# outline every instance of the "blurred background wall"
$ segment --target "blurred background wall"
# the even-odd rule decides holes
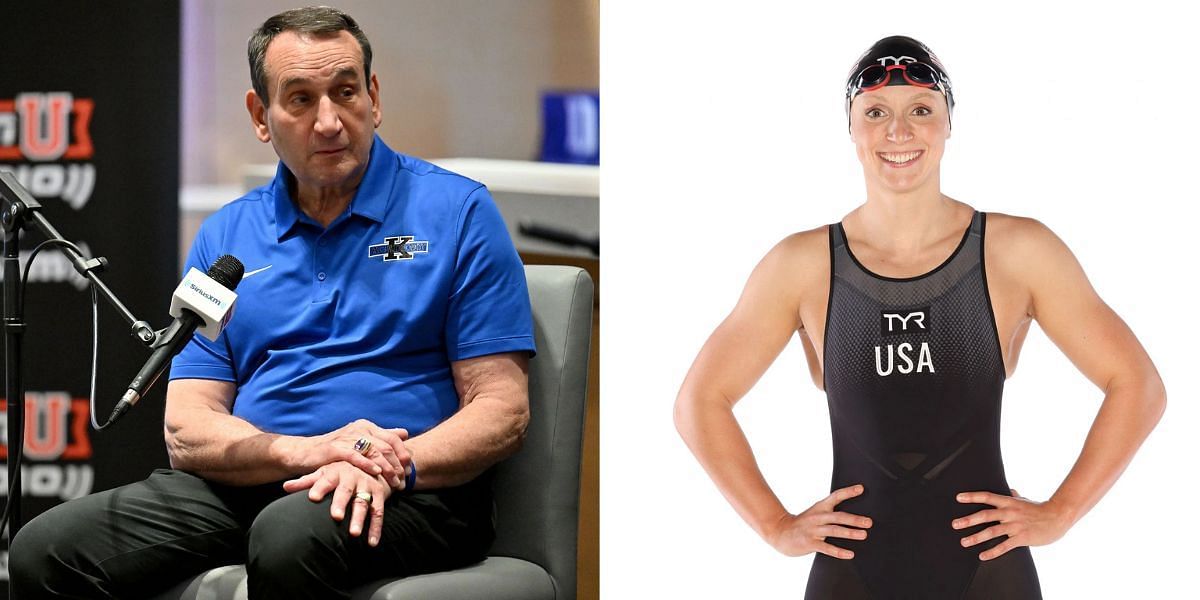
[[[446,0],[437,2],[345,0],[336,5],[354,17],[371,41],[374,56],[372,71],[379,77],[384,118],[380,134],[394,150],[429,158],[459,156],[530,160],[536,158],[540,139],[540,92],[555,89],[597,89],[599,84],[599,0]],[[277,162],[271,147],[253,138],[243,98],[250,87],[245,44],[252,30],[272,15],[298,5],[294,0],[267,0],[250,3],[228,0],[182,3],[182,185],[238,185],[242,164]]]

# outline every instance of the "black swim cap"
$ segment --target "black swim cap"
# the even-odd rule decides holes
[[[885,67],[921,63],[927,65],[932,73],[932,87],[942,92],[945,98],[951,115],[953,111],[954,103],[950,79],[943,65],[928,47],[919,41],[907,36],[890,36],[877,41],[861,56],[849,73],[846,85],[846,108],[848,120],[850,106],[854,98],[862,92],[863,75],[871,66]],[[910,85],[909,81],[893,71],[887,81],[887,85]]]

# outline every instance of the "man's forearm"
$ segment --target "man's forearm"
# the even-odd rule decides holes
[[[494,464],[516,452],[523,441],[529,418],[528,410],[510,403],[486,398],[480,398],[473,401],[444,422],[424,433],[409,440],[406,445],[411,451],[418,475],[416,488],[425,489],[449,487],[463,484],[476,477]]]
[[[231,485],[254,485],[282,480],[312,470],[303,465],[302,439],[263,432],[241,418],[204,408],[190,408],[177,411],[164,427],[171,467],[193,473],[210,480]]]
[[[286,479],[311,472],[324,464],[309,446],[311,439],[263,432],[244,420],[231,415],[201,408],[176,411],[176,418],[187,426],[172,427],[169,420],[165,431],[168,451],[172,467],[194,473],[206,479],[231,485],[254,485]],[[456,486],[470,481],[494,464],[516,452],[520,447],[529,420],[528,411],[513,407],[512,403],[479,398],[434,428],[405,442],[418,469],[418,487],[427,489]]]
[[[528,355],[522,351],[464,359],[451,363],[456,389],[461,400],[461,409],[439,425],[407,441],[405,445],[409,450],[417,472],[416,489],[442,488],[464,484],[477,476],[491,466],[519,449],[529,422],[528,373]]]
[[[172,466],[215,481],[233,485],[255,485],[308,474],[334,461],[349,461],[370,475],[381,475],[394,487],[404,486],[410,454],[417,468],[416,488],[439,488],[464,484],[519,448],[529,421],[528,392],[528,357],[523,353],[505,353],[452,362],[456,388],[461,400],[461,409],[439,425],[406,442],[395,430],[384,429],[363,418],[326,434],[307,438],[266,433],[230,413],[236,389],[232,383],[203,380],[175,380],[169,385],[164,433]],[[356,446],[364,438],[376,444],[368,455]]]

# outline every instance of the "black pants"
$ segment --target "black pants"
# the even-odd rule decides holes
[[[350,588],[378,579],[456,568],[482,560],[494,536],[490,484],[486,475],[465,486],[430,493],[394,494],[387,501],[380,545],[369,548],[365,535],[351,537],[348,532],[349,517],[338,523],[329,516],[331,494],[321,503],[309,501],[306,491],[285,495],[279,483],[253,487],[222,486],[180,471],[157,470],[146,480],[62,504],[42,514],[22,528],[10,547],[10,572],[17,600],[41,598],[146,598],[208,569],[227,564],[246,563],[250,598],[350,598]]]

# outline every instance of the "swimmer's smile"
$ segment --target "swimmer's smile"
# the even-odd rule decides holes
[[[901,168],[909,166],[918,160],[923,154],[924,150],[918,150],[906,152],[880,152],[876,154],[889,166],[893,168]]]

